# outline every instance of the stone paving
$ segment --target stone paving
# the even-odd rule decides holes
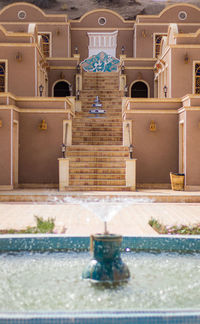
[[[104,223],[102,219],[94,213],[99,212],[103,215],[107,214],[110,209],[114,215],[108,223],[108,230],[111,232],[131,236],[140,235],[144,236],[153,235],[158,235],[148,224],[149,219],[155,218],[166,225],[175,225],[185,224],[190,225],[200,223],[200,203],[155,203],[147,197],[142,199],[136,195],[126,198],[124,195],[119,196],[125,201],[122,203],[114,202],[112,209],[104,204],[104,198],[96,205],[89,203],[83,203],[82,199],[67,198],[64,203],[54,196],[54,201],[50,202],[38,202],[34,203],[16,202],[11,203],[5,202],[0,202],[0,229],[23,229],[29,226],[34,226],[36,222],[35,216],[43,217],[45,220],[49,217],[55,219],[56,233],[64,233],[70,236],[86,236],[104,231]],[[91,194],[91,197],[95,198],[95,194]]]

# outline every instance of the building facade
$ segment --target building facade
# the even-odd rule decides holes
[[[200,190],[200,9],[190,4],[178,4],[167,7],[158,15],[137,16],[135,21],[125,20],[115,12],[105,9],[99,9],[87,13],[78,20],[68,20],[66,15],[48,15],[32,4],[18,2],[5,7],[0,12],[0,190],[10,190],[16,188],[51,188],[59,186],[60,190],[135,190],[135,188],[170,188],[170,172],[185,173],[185,190]],[[97,96],[102,104],[103,114],[92,114],[91,109]]]

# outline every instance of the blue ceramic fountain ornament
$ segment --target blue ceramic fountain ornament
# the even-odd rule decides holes
[[[120,284],[128,281],[130,277],[130,273],[128,268],[126,264],[122,261],[120,253],[120,249],[122,240],[122,235],[110,234],[106,233],[104,234],[97,234],[92,236],[93,248],[92,246],[93,252],[93,257],[89,264],[84,271],[82,275],[83,279],[87,279],[94,283],[107,284]]]
[[[88,72],[117,72],[120,61],[120,60],[109,55],[104,52],[101,52],[96,55],[94,55],[84,60],[81,64],[84,70]]]

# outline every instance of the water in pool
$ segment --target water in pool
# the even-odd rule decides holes
[[[122,258],[129,268],[131,273],[131,278],[129,282],[122,286],[110,288],[98,287],[81,279],[82,271],[91,257],[89,253],[24,253],[6,253],[0,255],[0,311],[58,311],[111,310],[133,310],[156,309],[200,309],[200,254],[156,253],[137,253],[131,252],[122,254]]]

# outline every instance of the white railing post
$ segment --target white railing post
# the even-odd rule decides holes
[[[65,188],[69,186],[69,158],[60,158],[58,159],[59,163],[59,191],[65,191]]]
[[[131,191],[135,191],[136,189],[136,159],[130,159],[126,160],[126,186],[131,188]]]

